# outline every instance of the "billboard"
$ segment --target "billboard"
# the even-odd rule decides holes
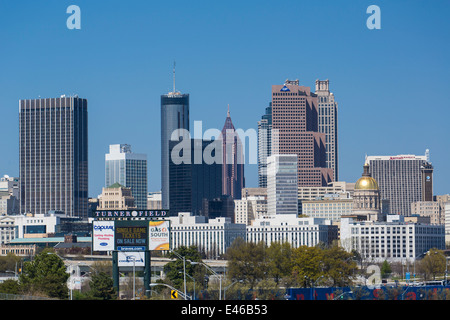
[[[116,250],[121,251],[126,251],[130,252],[135,251],[143,251],[147,250],[148,246],[148,221],[143,220],[137,221],[129,221],[125,220],[123,221],[115,221],[115,244]]]
[[[93,221],[93,251],[110,251],[114,250],[114,230],[115,228],[114,221]]]
[[[121,267],[144,267],[145,265],[145,252],[118,252],[118,266]]]
[[[157,218],[169,216],[169,212],[166,210],[96,210],[94,213],[94,218],[113,219],[111,220],[118,219],[122,219],[143,218]]]
[[[154,221],[149,221],[149,250],[159,251],[162,250],[170,250],[170,220],[156,220]]]

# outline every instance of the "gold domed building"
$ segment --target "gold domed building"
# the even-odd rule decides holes
[[[368,221],[379,221],[381,218],[381,208],[380,193],[377,181],[371,177],[369,170],[369,165],[365,163],[363,172],[362,177],[358,179],[356,183],[354,188],[353,201],[353,214],[365,216]]]

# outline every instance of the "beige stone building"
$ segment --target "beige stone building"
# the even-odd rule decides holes
[[[114,183],[114,184],[106,188],[102,188],[102,193],[99,198],[98,210],[125,210],[136,209],[134,198],[132,194],[131,188],[127,188],[123,186],[118,183]]]
[[[442,214],[442,219],[441,217],[440,204],[436,201],[419,201],[415,202],[411,202],[411,215],[417,215],[421,217],[429,217],[431,225],[432,224],[444,224],[444,214]]]

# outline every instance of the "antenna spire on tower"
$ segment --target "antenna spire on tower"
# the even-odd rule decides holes
[[[177,92],[175,90],[175,69],[176,63],[174,60],[173,71],[173,93]]]

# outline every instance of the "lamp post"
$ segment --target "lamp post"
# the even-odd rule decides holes
[[[186,273],[185,264],[186,260],[184,256],[182,256],[175,251],[171,250],[172,254],[173,253],[179,258],[183,260],[183,266],[184,282],[184,297],[186,301]]]
[[[210,267],[204,263],[202,262],[191,262],[192,265],[198,264],[202,264],[206,269],[210,271],[214,274],[219,277],[220,282],[219,295],[219,300],[222,300],[222,276],[217,273]]]
[[[136,283],[135,270],[135,265],[136,261],[135,256],[128,256],[127,259],[129,259],[133,261],[133,296],[132,300],[135,300],[136,295],[135,292]]]
[[[195,278],[186,273],[184,274],[189,277],[191,279],[192,279],[194,283],[194,287],[193,296],[192,300],[195,300]]]
[[[312,284],[310,290],[310,299],[313,300],[313,296],[315,301],[315,297],[313,293],[314,291],[314,287],[317,282],[322,278],[324,277],[323,275],[321,276],[314,281],[315,280],[308,278],[310,277],[305,276],[305,279],[308,279]]]
[[[239,281],[235,281],[226,287],[225,287],[223,291],[224,291],[224,300],[226,300],[226,295],[225,297],[226,291],[226,290],[232,286],[233,285],[239,282],[241,283],[244,281],[242,280],[237,280]]]
[[[173,287],[167,284],[163,283],[150,283],[150,287],[159,286],[159,285],[168,287],[169,288],[172,290],[174,290],[179,293],[183,296],[184,296],[184,299],[187,300],[188,296],[184,293]],[[190,301],[192,298],[189,297]]]
[[[344,292],[334,299],[334,300],[338,300],[344,296],[344,295],[348,294],[352,294],[354,292],[350,291],[347,291],[349,292]]]

